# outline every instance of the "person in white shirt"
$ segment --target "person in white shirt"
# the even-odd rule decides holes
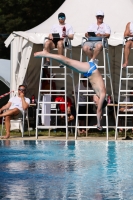
[[[15,119],[21,117],[22,117],[22,112],[28,108],[30,103],[30,99],[25,97],[26,86],[22,85],[21,84],[18,88],[18,96],[12,97],[11,97],[6,105],[1,108],[0,109],[0,117],[5,117],[5,123],[6,131],[6,135],[0,139],[8,139],[10,136],[10,119]],[[1,112],[5,110],[6,110],[8,110],[3,113]]]
[[[125,58],[123,65],[123,67],[127,67],[128,63],[129,55],[130,53],[130,49],[133,48],[133,22],[128,22],[130,23],[127,23],[124,34],[124,37],[128,37],[126,40],[124,51],[124,60]]]
[[[85,32],[85,37],[88,37],[92,36],[87,33],[89,32],[94,32],[97,38],[98,37],[104,37],[109,38],[111,33],[111,30],[109,26],[103,22],[104,16],[104,12],[100,10],[98,12],[97,10],[96,16],[97,22],[92,24],[88,27],[86,34]],[[95,42],[91,42],[87,41],[89,42],[85,42],[83,46],[83,50],[86,55],[92,60],[89,61],[96,62],[96,64],[98,64],[97,61],[98,63],[97,59],[96,59],[99,54],[102,50],[103,47],[102,42],[102,41]],[[94,51],[93,53],[93,49],[94,47]]]
[[[65,37],[66,37],[71,40],[73,40],[74,34],[72,26],[69,24],[65,23],[66,17],[64,13],[59,13],[58,16],[59,23],[56,24],[52,26],[50,33],[48,37],[49,37],[49,40],[47,40],[44,46],[44,49],[48,51],[49,53],[52,49],[57,48],[58,50],[58,54],[63,55],[64,50],[63,49],[63,41]],[[59,40],[55,40],[53,37],[52,33],[59,33],[60,37],[60,39]],[[50,65],[50,61],[49,58],[46,58],[46,62],[45,62],[44,66],[48,66]]]

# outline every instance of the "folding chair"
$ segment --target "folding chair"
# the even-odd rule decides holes
[[[11,126],[10,130],[16,130],[17,129],[21,131],[22,135],[22,138],[24,136],[24,132],[25,120],[27,120],[28,129],[29,133],[29,137],[30,136],[29,121],[28,113],[28,109],[25,111],[23,111],[22,116],[21,118],[16,119],[12,119],[10,120]],[[2,136],[3,129],[4,127],[5,119],[3,116],[2,120],[1,135]],[[13,127],[15,128],[12,127],[13,123],[14,125],[18,125]]]

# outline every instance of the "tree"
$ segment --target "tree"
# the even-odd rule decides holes
[[[14,31],[25,31],[30,29],[36,26],[44,21],[54,13],[62,4],[65,0],[57,0],[59,1],[51,0],[43,0],[45,1],[40,0],[34,1],[36,0],[1,0],[0,3],[0,34],[9,34],[13,32]],[[0,38],[0,58],[10,59],[10,50],[9,48],[5,48],[4,44],[5,38],[1,37]]]

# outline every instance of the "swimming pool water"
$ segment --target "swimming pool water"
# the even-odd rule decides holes
[[[133,200],[133,141],[108,141],[42,141],[12,141],[8,140],[6,141],[0,141],[0,199],[27,200],[27,199],[66,200],[105,200]]]

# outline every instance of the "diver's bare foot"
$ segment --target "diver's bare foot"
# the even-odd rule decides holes
[[[34,53],[34,57],[47,57],[48,52],[45,50],[42,51]]]
[[[127,67],[128,63],[129,62],[125,62],[122,67],[125,68]]]

